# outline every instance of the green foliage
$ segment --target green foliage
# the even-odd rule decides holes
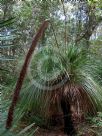
[[[35,126],[35,123],[25,125],[27,126],[25,127],[21,125],[21,128],[19,124],[18,127],[15,123],[12,128],[12,129],[9,130],[5,129],[5,127],[7,115],[8,108],[10,104],[10,102],[9,98],[11,94],[11,90],[10,90],[14,84],[15,83],[10,84],[10,83],[8,84],[12,86],[6,86],[8,87],[4,86],[0,86],[0,90],[1,94],[0,103],[1,107],[0,108],[1,109],[0,114],[1,118],[0,119],[0,135],[7,136],[24,136],[22,135],[29,136],[34,136],[34,134],[37,129]]]
[[[37,128],[33,128],[33,130],[30,129],[34,126],[34,123],[26,127],[22,130],[16,132],[15,133],[13,129],[11,130],[6,130],[5,127],[5,123],[7,115],[7,110],[10,104],[10,102],[9,98],[11,94],[11,89],[14,84],[16,80],[14,79],[15,77],[13,76],[10,78],[11,75],[9,69],[5,69],[4,65],[4,61],[7,61],[14,60],[14,57],[6,56],[3,55],[5,54],[1,54],[0,59],[0,65],[2,64],[2,68],[0,67],[0,77],[1,75],[0,80],[0,107],[1,105],[0,110],[0,135],[7,136],[24,136],[22,135],[29,136],[33,136],[36,129]],[[12,48],[10,47],[14,45],[11,44],[11,40],[12,42],[16,37],[15,35],[9,34],[8,36],[7,32],[3,31],[3,29],[6,29],[7,31],[8,25],[10,30],[10,24],[11,26],[14,22],[14,20],[15,19],[11,18],[7,20],[5,20],[0,22],[0,28],[1,32],[0,37],[0,48],[1,50],[4,49]],[[8,31],[11,33],[11,30]],[[6,43],[7,45],[4,44]]]
[[[13,40],[17,37],[15,36],[17,35],[11,34],[11,30],[12,31],[14,30],[10,29],[10,24],[11,26],[14,21],[14,20],[15,19],[11,18],[7,20],[5,20],[0,22],[0,29],[1,27],[0,34],[0,42],[1,40],[0,45],[0,49],[2,53],[0,56],[0,61],[11,60],[15,59],[14,58],[14,57],[12,54],[11,56],[9,52],[11,52],[9,50],[13,48],[11,47],[15,45],[12,44]],[[9,25],[9,30],[8,28]]]
[[[15,30],[11,28],[13,27],[12,26],[14,22],[14,18],[9,18],[11,19],[8,19],[0,21],[0,53],[1,51],[0,56],[0,76],[1,74],[0,79],[0,84],[3,85],[10,83],[11,83],[13,77],[11,77],[9,76],[14,74],[11,74],[13,70],[13,65],[11,64],[14,64],[15,66],[16,62],[14,62],[16,57],[15,58],[15,54],[12,52],[15,50],[15,46],[14,43],[13,43],[16,38]]]
[[[102,4],[101,0],[88,0],[88,2],[90,5],[94,4],[100,8],[102,8]]]
[[[34,124],[32,124],[23,129],[20,132],[14,132],[10,130],[7,130],[1,127],[0,130],[0,134],[4,136],[24,136],[25,135],[25,136],[34,136],[34,133],[35,133],[36,129],[33,128],[34,130],[30,130]],[[30,130],[30,131],[29,130]]]
[[[12,24],[13,22],[14,24],[14,18],[9,18],[11,19],[8,19],[4,21],[0,21],[0,28],[5,27]]]
[[[29,47],[29,43],[31,43],[32,38],[38,28],[39,24],[45,19],[50,18],[51,25],[44,36],[43,40],[41,41],[39,46],[48,45],[49,46],[40,49],[39,47],[36,51],[30,64],[28,71],[28,75],[22,88],[19,102],[16,109],[15,114],[14,125],[17,125],[23,119],[28,121],[28,125],[34,122],[40,126],[44,126],[47,122],[49,105],[52,103],[50,99],[51,93],[54,89],[53,85],[57,82],[60,89],[67,82],[62,83],[63,81],[63,77],[62,75],[66,76],[68,81],[75,86],[79,85],[83,88],[93,105],[93,109],[90,109],[90,113],[93,110],[102,110],[102,93],[101,89],[102,83],[102,71],[101,60],[94,55],[89,52],[84,50],[86,47],[88,40],[83,40],[87,35],[89,40],[90,36],[89,34],[93,32],[92,26],[97,25],[101,15],[101,8],[102,4],[97,0],[89,0],[89,5],[85,4],[81,5],[82,9],[81,11],[80,4],[68,5],[64,2],[64,8],[61,2],[57,1],[47,0],[34,0],[28,1],[28,0],[17,2],[19,1],[6,0],[2,0],[3,8],[4,10],[7,5],[7,10],[5,14],[7,18],[9,13],[15,15],[17,19],[15,24],[13,24],[15,19],[11,18],[4,21],[0,21],[0,28],[2,33],[4,26],[14,32],[8,36],[6,32],[0,35],[0,39],[3,43],[0,47],[1,52],[2,56],[0,56],[0,62],[2,62],[2,68],[0,68],[0,74],[2,74],[2,85],[7,87],[3,91],[3,102],[6,98],[7,100],[4,103],[4,110],[9,107],[11,101],[7,99],[11,99],[11,94],[18,76],[18,72],[17,65],[21,58],[16,61],[12,55],[7,55],[7,51],[8,52],[13,49],[16,56],[21,56],[21,51],[25,54]],[[88,32],[83,38],[81,44],[81,39],[78,43],[78,47],[74,45],[76,37],[80,38],[85,32]],[[14,28],[16,28],[20,36],[18,39],[16,36]],[[65,40],[65,34],[67,34],[67,45],[64,44]],[[100,44],[99,41],[94,41],[94,44]],[[78,97],[78,92],[74,93],[75,97]],[[7,113],[3,112],[6,120]],[[10,41],[14,41],[15,43],[9,44]],[[64,9],[67,15],[63,14]],[[83,12],[86,13],[84,19]],[[80,46],[84,46],[84,48],[80,48]],[[9,132],[5,134],[9,136]],[[69,44],[70,40],[73,43]],[[16,44],[19,45],[17,49]],[[94,47],[95,51],[96,51],[96,46]],[[71,5],[73,8],[69,8]],[[74,97],[72,94],[72,100]],[[5,135],[4,132],[2,135]],[[101,49],[101,47],[98,48]]]
[[[25,82],[23,89],[22,89],[19,103],[15,112],[15,121],[17,118],[19,122],[23,117],[27,118],[27,119],[32,122],[33,120],[36,124],[44,126],[47,122],[47,115],[50,103],[50,97],[51,91],[53,91],[56,87],[55,81],[58,83],[57,86],[59,88],[67,84],[65,83],[62,77],[63,74],[67,75],[68,84],[73,85],[73,87],[81,86],[84,90],[86,93],[89,100],[92,104],[94,106],[90,108],[89,111],[90,114],[95,111],[101,111],[102,109],[102,104],[101,106],[102,100],[102,92],[99,80],[99,77],[102,81],[102,77],[100,77],[99,72],[102,69],[99,69],[100,63],[100,61],[97,61],[93,55],[88,53],[82,48],[80,48],[72,44],[68,44],[68,46],[63,46],[59,48],[55,47],[56,46],[48,47],[49,46],[36,50],[36,52],[35,52],[28,71],[28,82],[30,83]],[[70,94],[72,99],[75,99],[80,98],[81,101],[81,95],[84,95],[82,94],[77,94],[77,91],[73,92],[73,90],[71,94]],[[64,83],[62,85],[60,80],[60,82],[58,81],[59,77],[61,77],[61,79]],[[84,104],[88,105],[88,101]],[[85,106],[83,103],[83,108],[84,110]]]
[[[88,119],[90,122],[91,124],[92,122],[93,127],[102,127],[102,112],[98,112],[97,115],[98,116],[92,117],[88,117]]]

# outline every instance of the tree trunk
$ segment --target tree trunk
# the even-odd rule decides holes
[[[61,100],[61,106],[63,113],[64,118],[63,116],[64,120],[64,130],[65,134],[67,134],[69,136],[76,136],[76,132],[73,124],[72,118],[71,107],[68,101],[69,100],[65,100],[67,99],[63,97]]]

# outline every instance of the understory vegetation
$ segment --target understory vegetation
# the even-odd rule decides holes
[[[68,0],[20,0],[1,0],[0,8],[0,135],[5,136],[53,136],[57,135],[80,136],[102,136],[102,46],[101,48],[102,40],[102,0],[96,0],[74,1]]]

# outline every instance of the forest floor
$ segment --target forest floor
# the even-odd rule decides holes
[[[99,125],[99,121],[96,123],[93,123],[88,120],[84,120],[83,122],[79,122],[75,123],[74,124],[77,134],[76,136],[102,136],[102,126],[97,125],[98,122]],[[55,126],[50,127],[49,129],[41,128],[36,125],[35,124],[33,129],[35,129],[35,131],[34,136],[68,136],[64,134],[64,129],[63,125],[57,126],[53,127]],[[27,124],[25,123],[27,122],[23,122],[19,127],[21,128],[19,129],[24,128],[25,128]]]
[[[77,136],[102,136],[102,128],[98,128],[90,125],[88,124],[83,123],[83,124],[78,125],[76,129],[78,133]],[[40,128],[36,131],[35,136],[68,136],[63,133],[63,130],[59,129],[60,130],[50,130],[40,129]]]

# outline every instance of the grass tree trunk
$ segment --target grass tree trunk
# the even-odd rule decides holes
[[[68,101],[68,99],[67,101],[65,97],[64,96],[61,100],[61,106],[63,114],[64,118],[63,116],[64,120],[64,130],[65,134],[67,134],[69,136],[76,136],[76,133],[72,119],[71,107]]]

